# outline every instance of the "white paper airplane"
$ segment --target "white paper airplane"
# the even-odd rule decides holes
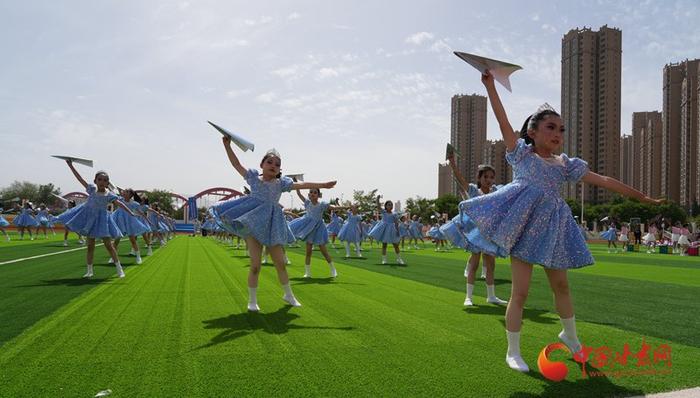
[[[69,200],[64,198],[61,196],[57,195],[53,193],[50,194],[52,195],[58,199],[65,203],[68,203],[69,201]]]
[[[91,160],[81,158],[66,156],[57,155],[53,155],[51,156],[59,159],[68,160],[69,160],[73,162],[74,163],[85,165],[89,167],[93,167],[93,161]]]
[[[517,65],[472,54],[460,52],[454,52],[454,54],[484,74],[485,74],[488,69],[496,80],[508,90],[512,92],[509,77],[515,71],[522,69],[523,68]]]
[[[292,179],[295,179],[296,177],[296,180],[304,182],[304,174],[302,173],[299,174],[287,174],[286,176]]]
[[[230,137],[233,142],[244,152],[249,150],[254,151],[255,145],[251,142],[213,123],[209,121],[207,121],[210,125],[220,132],[222,135]]]

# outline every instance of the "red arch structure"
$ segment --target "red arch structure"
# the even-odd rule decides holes
[[[78,198],[84,199],[88,197],[87,193],[75,191],[77,192],[72,192],[65,194],[62,197],[65,199]]]
[[[227,200],[234,197],[243,196],[243,193],[234,189],[225,187],[214,187],[202,191],[194,195],[195,200],[200,198],[206,195],[217,195],[222,197],[219,201]],[[188,203],[188,199],[182,195],[173,192],[169,192],[170,196],[177,199],[184,201],[183,210],[184,214],[185,222],[188,222],[188,209],[189,205]],[[135,192],[140,194],[149,192],[145,190],[136,190]],[[86,197],[88,195],[82,194]]]

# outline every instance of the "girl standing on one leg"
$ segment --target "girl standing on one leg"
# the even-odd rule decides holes
[[[47,229],[49,225],[49,219],[50,215],[44,203],[41,203],[38,208],[35,218],[38,223],[35,230],[35,235],[38,239],[39,235],[39,230],[43,230],[44,235],[44,239],[48,239],[47,233]]]
[[[34,240],[31,229],[33,227],[37,227],[39,224],[33,215],[34,213],[31,203],[26,199],[22,201],[21,211],[19,215],[13,220],[13,224],[16,226],[19,231],[20,235],[20,240],[23,239],[25,228],[29,234],[30,240]]]
[[[112,203],[122,208],[132,216],[135,216],[128,207],[118,199],[117,195],[107,190],[109,183],[109,177],[105,171],[97,171],[94,180],[94,184],[88,184],[74,167],[71,160],[66,160],[67,164],[76,178],[85,188],[88,195],[88,200],[74,211],[64,213],[58,218],[67,228],[87,237],[87,271],[84,277],[89,278],[93,276],[93,263],[96,238],[102,240],[114,263],[119,277],[124,279],[125,275],[118,258],[111,239],[123,237],[121,232],[110,216],[107,207]]]
[[[110,215],[124,236],[128,236],[132,248],[132,252],[136,257],[136,264],[141,264],[142,260],[136,237],[146,234],[150,230],[148,226],[142,222],[138,216],[133,216],[120,207]],[[137,214],[141,208],[140,199],[132,189],[121,190],[122,200],[131,211],[132,214]],[[118,253],[118,249],[120,238],[116,238],[114,242],[115,251]]]
[[[444,245],[443,243],[445,238],[444,234],[440,230],[441,224],[436,221],[427,233],[433,240],[435,244],[435,251],[438,252],[444,250]]]
[[[317,245],[329,266],[332,279],[338,276],[335,268],[331,257],[327,250],[326,246],[329,240],[327,229],[323,221],[323,215],[328,208],[332,211],[340,210],[340,207],[331,206],[328,202],[318,200],[322,197],[320,189],[316,188],[310,189],[308,198],[304,197],[298,189],[295,191],[304,204],[305,210],[304,216],[296,219],[289,223],[289,227],[296,238],[306,243],[305,262],[305,271],[304,278],[311,278],[311,258],[313,246]]]
[[[261,267],[262,245],[267,246],[277,271],[279,281],[285,292],[283,299],[291,305],[297,307],[301,305],[295,297],[290,286],[282,246],[296,240],[285,220],[283,212],[278,203],[282,192],[288,192],[294,189],[310,189],[331,188],[335,186],[335,181],[324,183],[294,183],[290,177],[281,177],[281,156],[274,150],[267,151],[261,162],[262,177],[256,169],[247,169],[242,165],[232,149],[230,137],[223,137],[223,143],[230,162],[234,168],[248,183],[251,191],[250,195],[216,204],[212,210],[218,217],[229,224],[237,234],[245,238],[251,259],[248,281],[249,294],[248,311],[259,312],[257,301],[258,280]]]
[[[392,213],[393,207],[393,201],[386,201],[383,209],[381,209],[380,196],[377,196],[377,207],[381,212],[382,217],[381,221],[377,222],[373,228],[369,231],[369,237],[381,242],[382,246],[382,264],[387,264],[386,255],[388,244],[392,244],[397,257],[397,263],[401,265],[406,265],[400,255],[398,221],[396,214]]]
[[[338,237],[340,241],[344,242],[346,251],[346,255],[345,258],[350,258],[350,243],[354,244],[355,248],[356,256],[361,258],[363,257],[360,251],[360,245],[363,237],[362,226],[362,216],[357,214],[357,208],[354,204],[347,213],[347,217],[339,232]]]
[[[567,278],[567,269],[583,267],[594,262],[569,208],[559,194],[563,183],[582,181],[589,185],[598,186],[657,205],[663,202],[649,198],[642,193],[610,177],[602,176],[588,170],[586,162],[577,158],[569,158],[566,154],[556,155],[563,142],[564,125],[560,116],[548,105],[541,107],[524,122],[519,138],[511,126],[497,92],[492,75],[488,72],[481,78],[488,93],[489,101],[497,119],[507,150],[507,160],[513,167],[513,181],[492,194],[481,196],[460,203],[460,212],[477,227],[464,232],[465,238],[484,252],[501,256],[511,255],[512,290],[506,313],[506,331],[508,343],[506,362],[513,369],[525,372],[530,370],[520,354],[520,338],[523,310],[528,293],[533,264],[542,264],[554,295],[554,300],[563,328],[559,336],[573,354],[581,350],[581,346],[576,333],[574,311]]]
[[[465,225],[466,220],[462,220],[462,214],[458,214],[451,221],[441,228],[444,235],[456,246],[471,251],[465,270],[466,286],[466,295],[463,306],[473,306],[473,294],[478,266],[481,259],[483,259],[482,271],[485,270],[485,275],[487,291],[487,303],[503,305],[508,303],[495,295],[495,257],[491,254],[483,253],[476,247],[469,245],[463,234],[464,229],[473,228],[473,224]],[[468,198],[475,198],[495,192],[497,188],[493,185],[495,178],[495,169],[489,165],[482,165],[478,166],[477,184],[467,183],[455,164],[453,155],[448,160],[457,181]]]

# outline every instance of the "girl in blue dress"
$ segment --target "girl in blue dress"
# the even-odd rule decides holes
[[[456,246],[471,251],[464,274],[466,279],[466,295],[463,306],[473,306],[473,294],[476,278],[476,273],[481,259],[483,259],[483,271],[485,268],[485,275],[487,291],[487,302],[493,304],[504,305],[508,303],[495,295],[495,281],[494,277],[495,263],[495,258],[492,254],[483,253],[476,247],[470,246],[462,233],[464,226],[461,214],[457,214],[452,220],[441,227],[441,232]],[[495,178],[495,169],[489,165],[478,165],[477,184],[468,183],[456,166],[453,154],[448,160],[454,175],[461,189],[467,198],[474,198],[495,192],[497,188],[493,185]]]
[[[399,228],[400,246],[402,250],[405,248],[405,241],[409,239],[409,249],[410,247],[410,242],[411,236],[409,230],[410,225],[409,224],[407,215],[401,215],[399,222]]]
[[[88,184],[74,167],[71,160],[66,160],[67,164],[76,178],[85,188],[88,195],[87,201],[79,206],[60,215],[58,219],[65,227],[82,235],[87,238],[87,271],[84,277],[89,278],[93,276],[93,264],[95,244],[95,239],[101,239],[114,262],[119,277],[124,279],[125,275],[112,242],[112,239],[123,237],[121,232],[111,217],[107,208],[110,203],[122,208],[132,216],[135,216],[128,207],[118,199],[117,195],[108,191],[109,177],[106,172],[102,171],[97,172],[94,179],[94,184]]]
[[[600,234],[601,238],[607,241],[608,253],[612,252],[611,244],[617,252],[616,239],[617,241],[617,229],[614,223],[612,221],[608,228],[608,230]]]
[[[444,220],[440,219],[441,220],[436,220],[435,224],[428,230],[427,235],[432,238],[435,245],[435,251],[444,251],[444,243],[446,236],[442,233],[440,229],[444,224]]]
[[[380,212],[382,217],[380,221],[376,223],[369,233],[370,238],[382,243],[382,264],[387,264],[386,255],[388,244],[392,244],[397,257],[396,262],[401,265],[406,265],[400,254],[399,241],[400,240],[399,236],[398,219],[397,215],[392,212],[393,208],[393,201],[385,201],[383,210],[381,207],[380,200],[380,196],[377,196],[377,207]]]
[[[46,206],[44,203],[41,203],[38,208],[36,212],[35,218],[38,224],[35,230],[35,235],[38,239],[39,235],[39,231],[43,230],[44,235],[44,239],[48,239],[47,232],[47,228],[49,227],[50,219],[51,215],[50,215]]]
[[[409,242],[409,247],[412,240],[413,244],[413,248],[417,250],[419,249],[417,244],[419,239],[421,242],[421,246],[424,246],[424,240],[422,230],[423,226],[418,215],[413,215],[410,222],[409,228],[409,232],[411,239]]]
[[[23,239],[25,228],[30,235],[30,240],[34,240],[34,236],[32,234],[31,227],[37,227],[39,224],[34,216],[34,211],[30,202],[26,199],[22,201],[20,213],[17,217],[14,218],[13,223],[19,231],[20,235],[20,240]]]
[[[67,210],[55,218],[55,221],[60,223],[62,219],[70,219],[70,216],[63,216],[69,212],[73,212],[77,210],[77,206],[75,200],[69,200],[65,203],[67,203]],[[69,229],[68,227],[64,226],[64,239],[63,246],[66,247],[68,246],[68,236],[70,232],[74,232]],[[85,243],[82,237],[79,233],[75,233],[78,235],[79,245]]]
[[[132,247],[132,253],[136,258],[136,264],[142,264],[142,259],[136,238],[147,233],[150,229],[139,217],[142,207],[138,194],[134,190],[129,188],[121,191],[121,196],[120,200],[128,207],[135,216],[133,216],[123,209],[119,208],[114,211],[111,216],[117,226],[124,236],[128,236],[130,242]],[[114,242],[115,251],[118,253],[118,249],[120,238],[116,238]]]
[[[335,211],[331,211],[330,216],[330,223],[326,226],[329,237],[330,238],[332,247],[336,250],[335,241],[337,236],[343,224],[343,219],[337,215]]]
[[[350,258],[350,243],[354,244],[356,256],[360,258],[363,257],[360,250],[360,245],[363,238],[362,223],[362,216],[357,214],[357,206],[353,204],[348,212],[346,219],[341,228],[338,234],[339,240],[345,243],[346,254],[345,258]]]
[[[2,216],[3,208],[0,208],[0,232],[2,232],[8,242],[11,240],[5,229],[6,228],[11,224]]]
[[[492,194],[480,196],[461,202],[459,206],[463,221],[474,223],[474,228],[465,228],[464,235],[468,243],[485,253],[511,258],[512,290],[506,313],[506,329],[508,344],[506,362],[513,369],[524,372],[530,370],[520,354],[520,334],[523,310],[528,293],[533,264],[542,264],[554,295],[554,300],[563,328],[558,336],[573,354],[581,350],[581,345],[576,333],[574,311],[568,285],[567,270],[593,264],[593,260],[569,208],[559,194],[562,184],[582,181],[657,205],[663,201],[649,198],[642,193],[614,179],[589,171],[587,163],[579,158],[569,158],[566,154],[556,155],[564,140],[564,125],[560,116],[548,105],[541,107],[526,120],[518,136],[512,128],[495,87],[493,76],[487,71],[482,80],[500,128],[507,150],[506,160],[513,166],[513,181]]]
[[[286,269],[283,245],[293,242],[295,238],[285,220],[282,208],[278,204],[282,192],[288,192],[294,189],[310,189],[331,188],[335,186],[335,181],[323,183],[294,183],[291,178],[280,176],[281,159],[277,151],[271,150],[266,153],[260,164],[262,177],[256,169],[247,169],[242,165],[232,149],[230,137],[223,137],[223,143],[230,162],[234,168],[246,181],[250,187],[250,195],[219,203],[212,207],[212,212],[231,226],[233,232],[245,239],[251,259],[251,264],[248,277],[248,286],[249,292],[248,311],[260,311],[257,302],[257,289],[261,263],[262,245],[267,246],[278,274],[278,278],[285,292],[283,299],[291,305],[297,307],[301,305],[293,294]]]
[[[326,210],[336,211],[342,208],[334,206],[324,201],[318,201],[323,196],[318,188],[310,189],[308,198],[304,197],[298,189],[296,191],[299,198],[304,203],[305,213],[302,217],[296,219],[290,222],[289,226],[295,238],[306,243],[305,252],[305,271],[304,278],[311,278],[311,258],[313,246],[317,245],[329,266],[332,279],[338,276],[335,268],[331,257],[327,250],[326,245],[329,240],[327,228],[323,220],[323,216]]]

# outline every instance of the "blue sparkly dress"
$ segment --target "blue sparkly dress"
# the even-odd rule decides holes
[[[399,237],[402,238],[410,238],[409,225],[408,223],[404,222],[400,222],[399,225]]]
[[[352,212],[348,212],[346,220],[342,226],[338,234],[338,240],[345,241],[351,243],[358,243],[362,241],[363,237],[362,225],[361,224],[362,220],[362,216],[358,215],[354,215]]]
[[[149,227],[141,221],[138,216],[132,216],[125,210],[119,207],[110,215],[124,236],[139,236],[150,231]],[[141,206],[139,203],[132,199],[131,201],[125,203],[125,205],[135,213],[139,213]]]
[[[464,217],[461,213],[458,214],[451,220],[440,227],[440,231],[443,235],[445,239],[450,241],[453,246],[462,248],[473,253],[479,253],[482,251],[477,247],[470,244],[464,236],[464,231],[476,228],[475,224],[467,217]],[[470,199],[484,195],[478,186],[474,183],[470,183],[467,190],[467,194]],[[495,192],[500,186],[492,186],[492,191],[489,193]]]
[[[539,264],[547,268],[558,269],[578,268],[595,263],[569,208],[558,192],[565,182],[578,182],[589,170],[585,161],[562,154],[558,163],[551,163],[535,154],[532,146],[519,139],[514,150],[506,154],[506,159],[513,168],[513,181],[493,193],[469,199],[460,203],[459,207],[464,237],[470,246],[487,254],[504,257],[509,255],[532,264]]]
[[[92,184],[88,184],[86,190],[88,194],[88,198],[86,202],[63,213],[57,217],[58,221],[64,224],[69,230],[90,238],[119,238],[123,237],[121,232],[110,215],[107,209],[108,205],[118,199],[117,195],[111,192],[107,191],[103,194],[97,192],[97,187]]]
[[[13,219],[13,224],[18,227],[35,227],[39,225],[39,223],[32,214],[32,210],[27,208],[23,208],[19,216]]]
[[[329,235],[338,235],[339,232],[343,225],[343,221],[341,217],[338,216],[335,212],[331,212],[331,222],[325,227],[327,227],[327,231]]]
[[[411,221],[410,224],[409,229],[410,237],[418,239],[422,238],[422,224],[421,224],[417,221]]]
[[[304,203],[305,213],[302,217],[292,220],[288,225],[295,237],[300,240],[316,245],[325,245],[329,242],[328,232],[323,220],[323,215],[330,205],[326,202],[320,201],[314,204],[307,198]]]
[[[244,238],[251,236],[264,246],[272,246],[293,243],[295,238],[286,221],[282,209],[279,205],[279,200],[282,192],[290,192],[294,183],[291,178],[284,177],[266,182],[261,180],[258,176],[258,171],[254,169],[249,169],[246,174],[245,179],[250,187],[251,193],[246,196],[218,203],[211,208],[211,212],[228,226],[229,232]]]
[[[397,223],[398,216],[393,213],[389,213],[382,209],[382,219],[374,225],[369,232],[369,236],[378,241],[383,243],[394,244],[400,241]]]
[[[600,234],[601,238],[610,242],[613,242],[617,240],[617,231],[615,227],[611,226],[608,230]]]
[[[2,228],[6,227],[10,225],[10,223],[0,214],[0,224],[0,228]],[[4,209],[2,208],[0,208],[0,213],[1,213]]]
[[[36,215],[35,218],[38,223],[42,226],[47,227],[49,226],[49,220],[50,214],[49,216],[48,210],[38,210]]]
[[[446,236],[442,233],[440,229],[441,228],[439,225],[435,225],[428,230],[427,235],[433,239],[436,240],[445,240]]]

